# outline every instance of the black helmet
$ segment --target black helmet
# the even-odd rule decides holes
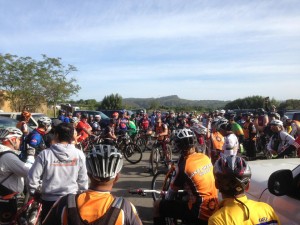
[[[217,187],[221,192],[230,196],[235,196],[244,192],[247,185],[249,184],[251,176],[251,170],[247,162],[242,158],[238,156],[230,155],[232,156],[222,157],[217,160],[214,166],[214,173],[216,180]]]

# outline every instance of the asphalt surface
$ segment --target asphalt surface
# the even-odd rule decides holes
[[[117,196],[121,196],[132,202],[135,206],[144,225],[148,225],[153,224],[152,220],[153,208],[153,200],[151,194],[146,195],[148,196],[133,195],[127,192],[130,189],[135,189],[139,188],[146,189],[151,189],[151,183],[153,176],[149,173],[144,172],[147,168],[149,163],[148,164],[150,153],[150,151],[147,151],[142,154],[144,155],[140,163],[133,164],[128,163],[125,159],[123,168],[121,172],[121,176],[119,180],[115,185],[112,193]]]

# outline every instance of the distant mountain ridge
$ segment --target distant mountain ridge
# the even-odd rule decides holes
[[[192,100],[182,99],[180,98],[176,95],[170,95],[172,96],[168,96],[157,98],[124,98],[123,100],[123,104],[135,108],[149,108],[151,105],[156,104],[160,106],[171,107],[200,107],[213,109],[218,108],[223,108],[226,104],[230,102],[231,101],[211,100]]]

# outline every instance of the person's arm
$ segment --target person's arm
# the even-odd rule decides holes
[[[86,159],[82,151],[78,150],[79,154],[79,166],[78,177],[77,181],[78,187],[80,191],[87,190],[88,188],[88,178],[87,174],[86,163],[85,161]]]
[[[16,175],[20,177],[27,177],[30,167],[27,165],[16,156],[15,154],[11,153],[7,153],[2,156],[2,160],[6,167],[12,172]]]
[[[43,151],[36,157],[35,161],[29,171],[28,176],[28,187],[31,193],[33,193],[37,190],[40,185],[41,176],[42,176],[44,168],[43,167],[43,159],[42,161],[43,155]]]

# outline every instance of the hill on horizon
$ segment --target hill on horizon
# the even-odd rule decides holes
[[[135,108],[144,108],[148,109],[151,105],[156,104],[160,106],[167,107],[200,107],[213,109],[222,108],[228,103],[231,101],[211,100],[192,100],[182,99],[180,98],[176,95],[170,95],[172,96],[168,96],[157,98],[124,98],[123,100],[123,104],[130,107]]]

